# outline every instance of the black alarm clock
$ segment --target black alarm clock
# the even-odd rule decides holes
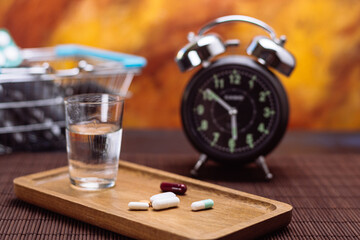
[[[181,71],[186,71],[202,64],[201,69],[191,78],[185,89],[182,100],[181,109],[182,124],[187,137],[192,144],[201,154],[199,159],[191,173],[196,176],[200,168],[209,158],[219,162],[231,164],[244,164],[254,161],[264,170],[267,179],[271,179],[272,175],[267,167],[264,156],[271,152],[278,144],[286,131],[289,114],[288,100],[283,86],[275,74],[271,72],[269,67],[289,77],[295,66],[295,58],[283,47],[286,39],[284,35],[278,39],[272,28],[262,21],[251,17],[239,15],[233,15],[218,18],[201,28],[197,35],[189,33],[189,43],[179,51],[175,59]],[[262,28],[269,33],[270,38],[263,36],[256,36],[246,50],[249,56],[241,55],[226,56],[212,60],[216,56],[225,53],[227,48],[239,45],[239,40],[233,40],[224,41],[216,34],[203,34],[211,28],[219,24],[230,22],[244,22],[253,24]]]

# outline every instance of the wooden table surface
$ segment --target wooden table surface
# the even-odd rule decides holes
[[[275,178],[269,182],[263,180],[263,173],[254,163],[243,167],[230,167],[219,165],[213,162],[208,162],[200,172],[199,179],[288,203],[294,207],[292,222],[286,228],[268,235],[263,239],[359,239],[360,233],[360,133],[330,133],[290,132],[285,137],[280,146],[267,158],[269,167]],[[65,166],[67,162],[65,152],[44,152],[42,153],[16,153],[0,156],[0,239],[130,239],[128,238],[99,228],[40,208],[26,203],[16,198],[13,191],[12,180],[17,177],[58,167]],[[124,132],[121,159],[190,177],[189,173],[199,156],[186,140],[182,132],[178,130],[129,130]]]

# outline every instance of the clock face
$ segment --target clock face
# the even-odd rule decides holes
[[[182,109],[184,128],[189,138],[198,150],[217,160],[237,159],[245,161],[254,160],[258,155],[263,155],[272,150],[281,138],[286,128],[287,120],[287,104],[285,92],[276,77],[254,63],[249,59],[245,59],[249,64],[226,61],[202,70],[191,80],[186,91]]]

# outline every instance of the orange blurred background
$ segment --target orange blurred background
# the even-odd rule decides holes
[[[130,89],[133,93],[133,97],[127,101],[124,119],[124,127],[145,128],[181,128],[179,108],[183,90],[188,80],[195,71],[181,74],[173,60],[178,50],[187,43],[186,37],[188,32],[197,30],[206,23],[218,17],[233,14],[249,15],[264,21],[274,28],[278,35],[285,34],[288,39],[286,46],[297,58],[297,66],[291,78],[280,77],[288,93],[291,107],[290,128],[295,129],[326,130],[360,130],[360,2],[356,0],[250,0],[224,0],[220,1],[202,0],[195,1],[185,0],[178,1],[164,0],[79,0],[75,1],[67,0],[0,0],[0,26],[8,29],[20,47],[40,47],[66,43],[76,43],[144,56],[149,61],[141,76],[135,78]],[[212,30],[221,34],[223,38],[240,38],[242,46],[231,53],[243,54],[253,36],[266,33],[248,24],[227,24]]]

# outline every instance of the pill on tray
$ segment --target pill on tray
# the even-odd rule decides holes
[[[164,192],[166,193],[162,193],[154,195],[150,198],[150,200],[151,204],[154,200],[159,199],[174,197],[177,197],[175,196],[177,195],[172,192]]]
[[[180,201],[181,200],[177,197],[171,197],[169,198],[165,198],[157,199],[152,202],[152,205],[153,209],[158,210],[166,209],[168,208],[177,207],[179,205]]]
[[[160,186],[161,190],[165,192],[172,192],[176,194],[184,194],[187,190],[187,188],[185,184],[175,183],[162,182]]]
[[[130,210],[147,210],[149,207],[149,203],[143,202],[129,202],[128,206]]]
[[[205,200],[197,201],[192,203],[191,205],[191,209],[194,211],[196,211],[206,209],[212,208],[214,204],[214,201],[211,199],[207,199]]]

